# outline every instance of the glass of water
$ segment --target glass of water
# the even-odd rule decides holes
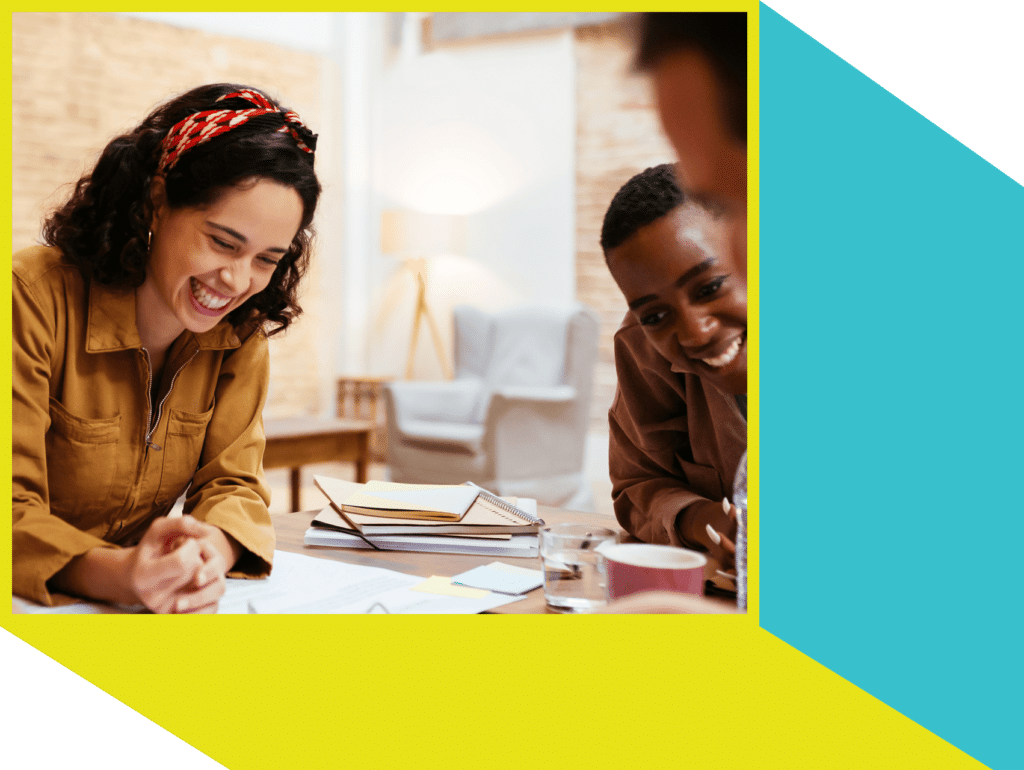
[[[578,524],[561,523],[542,528],[539,535],[541,557],[543,561],[545,599],[549,608],[557,612],[570,613],[584,613],[606,605],[606,577],[598,562],[598,549],[603,543],[614,542],[617,536],[615,532],[609,529]]]

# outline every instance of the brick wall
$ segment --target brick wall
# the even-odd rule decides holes
[[[259,42],[191,30],[113,14],[61,13],[13,13],[12,18],[12,181],[13,249],[35,244],[44,214],[65,199],[71,184],[89,169],[103,146],[115,135],[137,124],[154,106],[171,95],[208,82],[235,82],[263,88],[300,114],[318,132],[324,108],[321,90],[325,61],[315,55]],[[289,333],[274,338],[271,345],[272,399],[268,407],[270,413],[293,414],[320,409],[322,397],[318,376],[325,365],[322,345],[317,346],[316,328],[338,328],[321,317],[329,304],[320,293],[315,259],[303,304],[306,312]],[[319,170],[322,156],[333,151],[321,144],[317,162]],[[318,253],[331,253],[321,241]]]
[[[599,242],[603,216],[613,195],[630,177],[648,167],[673,160],[673,151],[661,131],[652,94],[646,78],[631,73],[632,45],[619,26],[612,24],[576,29],[575,36],[577,73],[576,244],[576,272],[577,298],[595,309],[601,317],[601,347],[595,382],[592,416],[593,428],[607,430],[607,412],[613,397],[616,383],[612,339],[626,311],[626,304],[607,270]]]

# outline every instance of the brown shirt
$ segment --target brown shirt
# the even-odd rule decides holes
[[[231,575],[252,577],[269,573],[275,543],[262,467],[265,440],[261,415],[268,385],[269,362],[266,337],[260,330],[240,335],[225,322],[200,335],[185,331],[169,349],[155,403],[151,399],[149,359],[141,345],[135,321],[135,293],[91,284],[53,248],[33,247],[13,255],[13,592],[45,604],[54,603],[45,583],[75,557],[95,548],[134,545],[157,516],[165,515],[186,489],[185,512],[232,535],[246,550]]]
[[[680,533],[702,531],[705,522],[685,521],[687,507],[701,499],[721,502],[723,496],[730,495],[735,470],[746,447],[747,422],[734,397],[704,383],[700,377],[681,366],[673,366],[647,342],[642,326],[628,313],[615,337],[615,356],[618,384],[610,415],[610,466],[614,508],[618,521],[627,531],[645,542],[696,546],[697,542],[681,541]],[[720,521],[710,522],[722,530]]]

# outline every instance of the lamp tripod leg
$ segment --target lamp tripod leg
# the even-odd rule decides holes
[[[418,294],[415,314],[409,349],[408,350],[405,374],[405,380],[412,380],[415,354],[418,338],[421,320],[425,307],[424,289],[421,281]]]
[[[427,303],[425,280],[422,273],[417,273],[418,288],[416,309],[412,333],[407,359],[405,379],[412,380],[415,353],[422,317],[426,316],[434,347],[437,356],[445,379],[449,380],[453,379],[453,373],[445,353],[443,341],[439,328]]]

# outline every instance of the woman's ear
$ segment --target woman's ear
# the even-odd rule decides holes
[[[166,213],[169,207],[167,200],[166,187],[164,176],[156,175],[153,179],[150,185],[150,199],[151,213],[149,226],[152,232],[156,232],[160,221]]]

